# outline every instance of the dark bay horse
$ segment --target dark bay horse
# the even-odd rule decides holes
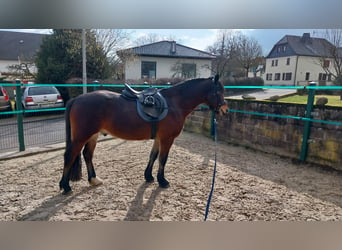
[[[77,181],[81,179],[81,150],[84,148],[82,153],[87,167],[89,185],[99,185],[103,182],[96,176],[92,160],[94,151],[99,133],[107,133],[119,138],[127,140],[145,140],[151,138],[151,123],[145,121],[138,115],[135,102],[126,99],[120,94],[108,91],[96,91],[81,95],[69,101],[66,108],[66,147],[64,157],[64,166],[62,178],[59,184],[64,194],[68,193],[71,189],[69,181]],[[181,133],[186,117],[200,104],[204,103],[208,105],[211,110],[221,114],[227,112],[227,106],[224,100],[223,94],[224,90],[223,86],[219,81],[219,76],[194,79],[182,82],[168,88],[161,89],[160,92],[167,102],[168,110],[166,117],[158,122],[155,134],[154,143],[150,154],[148,163],[144,175],[146,181],[151,182],[155,180],[152,174],[153,165],[156,159],[159,158],[159,167],[157,175],[157,179],[160,186],[164,188],[168,187],[169,183],[164,176],[164,168],[168,157],[169,151],[176,137]]]

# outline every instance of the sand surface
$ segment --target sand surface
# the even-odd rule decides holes
[[[83,164],[83,179],[78,182],[70,182],[73,192],[69,195],[62,195],[58,185],[62,171],[64,150],[60,150],[0,161],[0,221],[32,220],[57,221],[124,221],[203,221],[209,192],[210,192],[214,162],[215,145],[212,139],[200,135],[184,132],[176,140],[171,150],[164,174],[171,186],[167,189],[159,188],[157,182],[149,184],[145,183],[143,175],[153,141],[125,141],[118,138],[99,142],[95,151],[94,161],[96,173],[104,182],[102,186],[92,187],[88,186],[85,164]],[[217,170],[216,181],[208,218],[213,221],[253,221],[258,220],[277,221],[281,220],[302,221],[326,221],[342,219],[342,174],[309,165],[294,165],[290,160],[219,142],[217,146]],[[156,177],[157,164],[155,164],[153,173]]]

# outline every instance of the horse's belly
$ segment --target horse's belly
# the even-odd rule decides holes
[[[122,117],[121,120],[117,120],[108,124],[101,129],[101,133],[110,134],[113,136],[123,139],[128,140],[142,140],[149,139],[151,138],[152,128],[151,124],[137,120],[137,122],[126,121],[126,122],[122,121]]]

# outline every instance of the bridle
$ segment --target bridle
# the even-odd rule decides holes
[[[212,96],[214,96],[215,99],[216,97],[216,103],[217,103],[216,107],[213,107],[212,110],[216,112],[218,112],[220,110],[221,106],[222,106],[226,103],[224,101],[222,102],[221,98],[218,92],[219,92],[220,89],[218,88],[220,87],[219,84],[217,77],[216,76],[212,78],[213,85],[214,85],[213,89]]]

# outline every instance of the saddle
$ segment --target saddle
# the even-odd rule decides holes
[[[168,112],[168,106],[165,98],[163,97],[158,89],[153,87],[149,87],[141,91],[137,91],[133,89],[127,84],[125,84],[125,87],[121,94],[125,99],[135,101],[137,106],[137,111],[140,117],[144,120],[148,122],[157,122],[165,118]]]

